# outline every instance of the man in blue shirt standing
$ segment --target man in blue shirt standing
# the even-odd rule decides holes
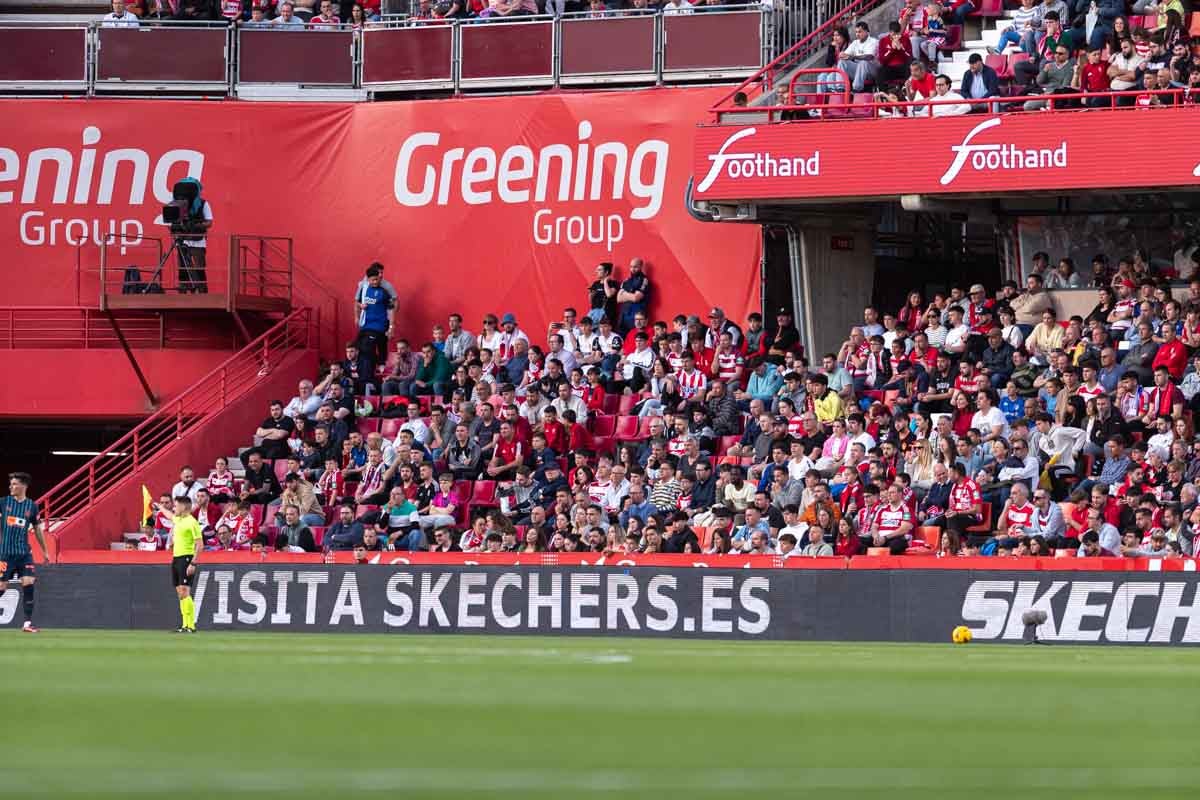
[[[358,313],[359,339],[359,349],[371,366],[370,380],[374,378],[374,365],[386,362],[388,351],[388,337],[392,334],[395,296],[382,286],[382,272],[377,265],[372,264],[366,271],[366,284],[360,284],[355,297],[356,309]]]
[[[643,262],[641,258],[633,258],[630,263],[630,275],[620,286],[617,296],[617,300],[620,305],[620,333],[623,335],[635,327],[634,318],[637,313],[647,311],[650,287],[648,279],[643,272]]]

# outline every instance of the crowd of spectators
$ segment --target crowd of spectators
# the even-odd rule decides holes
[[[354,293],[360,333],[320,375],[300,382],[296,397],[271,403],[237,478],[221,457],[203,482],[186,466],[146,531],[147,543],[169,536],[171,497],[188,494],[212,549],[518,551],[777,554],[789,557],[919,552],[953,555],[1191,556],[1199,506],[1200,444],[1192,423],[1200,404],[1200,276],[1177,299],[1168,280],[1179,277],[1138,250],[1111,266],[1103,255],[1092,262],[1097,305],[1087,314],[1060,319],[1048,289],[1083,288],[1073,262],[1036,253],[1024,286],[1007,280],[992,294],[979,284],[924,296],[915,290],[894,314],[867,307],[841,347],[809,362],[788,308],[778,308],[768,323],[756,312],[739,325],[720,308],[659,321],[649,314],[656,288],[639,258],[621,273],[610,263],[599,264],[583,310],[569,308],[543,332],[525,330],[513,313],[483,315],[477,334],[455,313],[416,345],[394,333],[397,290],[373,263]]]
[[[944,101],[933,105],[893,107],[888,115],[955,115],[1003,110],[1040,110],[1052,108],[1170,105],[1200,101],[1200,40],[1193,39],[1182,0],[1164,2],[1103,0],[1021,0],[1010,27],[1004,30],[988,58],[976,51],[969,56],[969,66],[956,87],[950,77],[938,73],[947,41],[947,24],[959,22],[974,8],[970,2],[904,0],[897,15],[877,37],[863,21],[834,30],[823,61],[826,71],[812,81],[798,83],[796,93],[872,92],[877,103]],[[1048,98],[1003,104],[1003,98],[1045,94]],[[1141,26],[1131,24],[1130,15],[1140,15]],[[1112,92],[1138,92],[1113,97]]]
[[[381,20],[385,11],[406,16],[413,24],[451,20],[494,20],[543,14],[558,16],[568,13],[595,15],[619,14],[628,16],[652,14],[678,15],[724,10],[728,7],[761,7],[767,9],[782,7],[781,0],[658,0],[504,0],[414,0],[410,3],[394,3],[392,8],[384,9],[382,0],[362,0],[358,2],[337,2],[333,0],[112,0],[112,10],[100,23],[106,27],[136,27],[143,23],[161,20],[188,21],[226,21],[251,27],[300,28],[335,30],[340,24],[356,29]]]

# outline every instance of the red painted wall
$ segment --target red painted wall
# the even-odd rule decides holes
[[[0,417],[137,418],[153,412],[126,354],[120,350],[8,350],[1,353],[9,375],[20,378],[0,382]],[[135,350],[135,356],[159,401],[168,399],[190,386],[230,356],[229,350]]]
[[[106,547],[125,532],[137,530],[142,505],[141,486],[145,484],[155,495],[177,482],[179,466],[191,464],[199,475],[206,476],[217,454],[234,454],[240,446],[251,446],[253,431],[266,415],[268,402],[275,397],[291,397],[299,378],[316,374],[318,357],[314,351],[294,354],[285,360],[256,387],[198,428],[185,438],[143,466],[97,502],[92,510],[69,522],[58,531],[60,549]]]

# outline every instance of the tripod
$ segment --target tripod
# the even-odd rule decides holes
[[[164,266],[170,260],[172,253],[176,253],[180,262],[180,273],[181,277],[179,289],[180,293],[197,292],[207,292],[206,281],[194,278],[198,272],[193,265],[194,255],[185,240],[190,234],[176,233],[172,237],[172,244],[165,252],[158,263],[150,280],[143,285],[140,294],[149,293],[152,286],[161,285],[160,282]],[[186,274],[187,280],[182,279]]]

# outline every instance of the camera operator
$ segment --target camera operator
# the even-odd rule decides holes
[[[213,217],[211,206],[202,196],[202,187],[199,181],[188,177],[182,182],[195,184],[195,196],[188,208],[182,209],[183,217],[179,223],[173,223],[171,227],[172,234],[176,236],[178,244],[179,293],[207,293],[206,268],[206,233],[211,228]]]

